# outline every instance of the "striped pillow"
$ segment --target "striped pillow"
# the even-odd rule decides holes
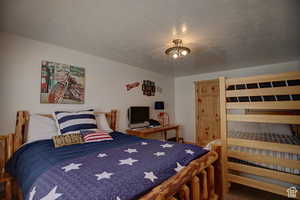
[[[104,141],[113,140],[113,139],[110,135],[109,133],[99,130],[94,131],[86,130],[82,130],[80,131],[81,133],[85,143],[94,142],[99,142]]]
[[[94,114],[94,110],[86,110],[84,111],[79,111],[75,112],[69,111],[58,111],[54,112],[54,118],[55,118],[58,129],[59,134],[80,133],[80,130],[96,130],[97,126],[96,119]]]

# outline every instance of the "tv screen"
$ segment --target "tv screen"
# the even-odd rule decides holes
[[[146,121],[149,121],[150,116],[149,111],[149,107],[144,106],[140,106],[138,107],[130,107],[129,110],[129,120],[130,124],[134,124],[143,123]]]

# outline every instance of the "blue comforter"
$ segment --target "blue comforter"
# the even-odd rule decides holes
[[[15,176],[20,184],[26,200],[60,200],[64,199],[73,200],[94,200],[117,200],[136,199],[154,187],[175,174],[180,171],[183,167],[196,158],[208,152],[204,149],[191,145],[142,139],[137,137],[126,135],[118,132],[110,133],[115,140],[94,143],[90,143],[67,146],[59,148],[54,148],[52,140],[47,140],[39,141],[25,145],[17,151],[7,165],[8,172]]]

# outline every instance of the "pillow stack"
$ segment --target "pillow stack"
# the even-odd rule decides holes
[[[72,112],[68,111],[58,111],[54,112],[54,117],[56,120],[56,122],[58,129],[59,134],[63,135],[64,134],[76,133],[80,133],[80,130],[87,130],[94,131],[98,128],[97,125],[96,118],[94,114],[94,110],[87,110],[83,111]]]
[[[68,135],[73,136],[77,138],[78,134],[82,136],[82,140],[75,140],[79,142],[76,144],[82,143],[99,142],[104,141],[113,140],[109,133],[113,131],[109,126],[106,119],[104,114],[102,114],[95,116],[93,108],[89,110],[77,111],[57,111],[53,114],[57,124],[58,132],[60,136],[64,136]],[[57,141],[65,140],[66,138],[57,137],[52,139],[55,140],[56,138],[56,145]],[[75,144],[68,142],[59,146],[63,146],[70,144]],[[99,126],[101,130],[98,129]],[[72,139],[71,136],[72,141],[76,141]],[[57,144],[56,147],[59,147]],[[98,121],[98,126],[97,124]]]
[[[53,119],[48,117],[42,116],[38,114],[34,114],[30,116],[29,124],[26,132],[27,138],[26,142],[28,143],[40,140],[52,139],[54,143],[55,147],[84,143],[89,142],[96,142],[112,140],[114,139],[108,134],[114,131],[110,128],[104,113],[95,115],[93,109],[88,110],[74,111],[57,111],[53,113]]]

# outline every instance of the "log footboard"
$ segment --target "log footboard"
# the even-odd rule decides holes
[[[203,199],[212,200],[216,200],[223,199],[222,181],[220,156],[221,150],[221,146],[214,146],[212,151],[201,157],[193,161],[187,166],[178,173],[161,184],[154,188],[148,193],[143,196],[140,200],[199,200]]]

